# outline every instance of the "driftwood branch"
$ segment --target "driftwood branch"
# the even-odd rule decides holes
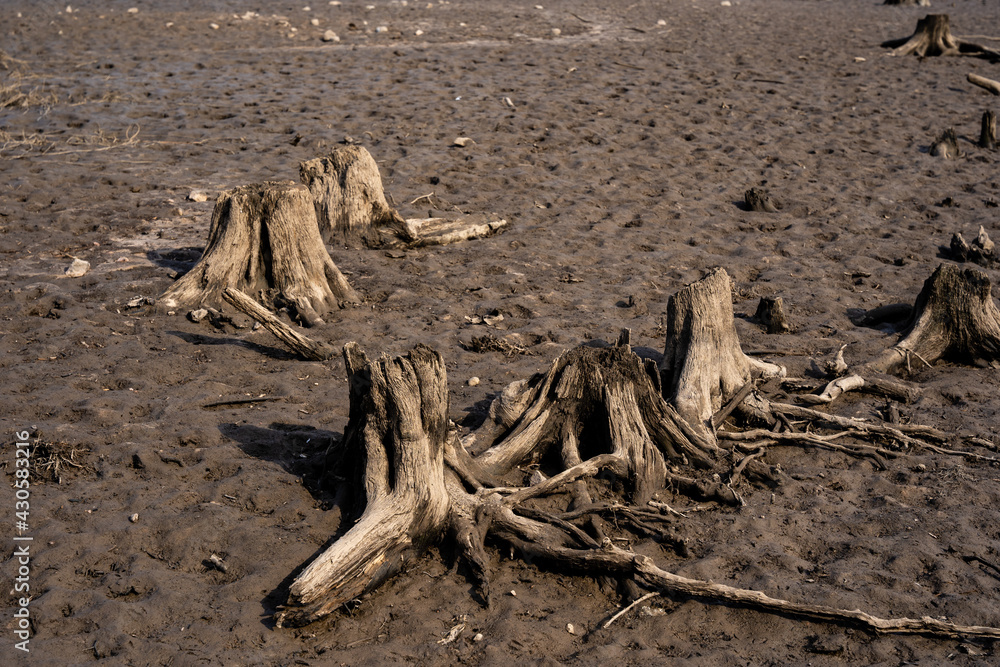
[[[315,341],[294,330],[241,291],[233,288],[226,288],[222,295],[225,300],[245,314],[258,322],[292,350],[307,360],[320,361],[328,360],[336,355],[337,351],[334,347],[322,342]]]
[[[967,76],[967,80],[971,83],[980,87],[990,92],[995,95],[1000,95],[1000,82],[977,75],[973,73],[969,73]]]

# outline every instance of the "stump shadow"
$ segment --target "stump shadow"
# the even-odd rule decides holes
[[[308,425],[273,422],[267,428],[246,424],[229,422],[218,425],[220,432],[235,442],[242,451],[253,458],[276,463],[285,471],[301,479],[303,486],[317,502],[324,511],[336,511],[340,518],[337,528],[326,541],[286,576],[279,584],[260,599],[261,609],[260,623],[269,629],[276,629],[274,615],[288,598],[291,585],[303,570],[349,530],[359,512],[356,491],[346,479],[335,475],[327,468],[329,459],[336,459],[344,438],[343,433],[316,428]],[[330,486],[342,479],[346,483],[336,483],[336,489]]]
[[[175,336],[192,345],[218,346],[223,345],[230,345],[242,347],[276,360],[298,360],[299,356],[287,350],[227,336],[216,336],[173,330],[169,330],[164,333]]]

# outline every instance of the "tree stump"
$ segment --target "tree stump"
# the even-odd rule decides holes
[[[751,188],[744,192],[744,202],[747,210],[758,212],[777,212],[780,207],[770,196],[766,190],[758,188]]]
[[[762,297],[759,302],[754,316],[754,320],[763,325],[767,333],[772,334],[781,334],[786,333],[790,330],[783,307],[783,301],[781,297]]]
[[[268,182],[244,186],[222,193],[214,208],[207,245],[199,262],[164,293],[159,301],[162,307],[174,309],[184,306],[205,306],[222,307],[224,291],[228,286],[262,298],[274,307],[292,306],[297,318],[309,325],[322,322],[321,314],[343,302],[361,302],[328,254],[319,233],[312,199],[306,187],[290,182]]]
[[[980,147],[988,150],[996,150],[996,116],[993,111],[987,110],[983,115],[981,123],[981,132],[978,144]]]
[[[929,148],[929,154],[936,157],[942,157],[946,159],[955,159],[963,155],[959,147],[956,134],[953,128],[948,128],[933,142]]]
[[[418,346],[405,357],[370,362],[358,346],[352,342],[343,349],[350,381],[350,414],[343,447],[358,459],[359,485],[364,489],[366,504],[360,519],[295,579],[291,586],[286,607],[275,616],[279,625],[299,625],[315,620],[377,587],[439,538],[445,529],[451,503],[444,479],[444,447],[448,423],[448,404],[446,370],[440,355],[425,346]]]
[[[360,245],[377,248],[384,243],[380,227],[390,227],[402,236],[406,234],[404,220],[386,200],[378,167],[374,159],[364,147],[348,146],[334,151],[328,156],[300,163],[300,179],[308,188],[314,200],[319,227],[325,241],[329,243],[341,243],[354,247]]]
[[[914,54],[921,58],[932,56],[968,55],[986,58],[992,60],[1000,59],[1000,52],[956,38],[951,34],[949,14],[930,14],[918,20],[915,31],[910,37],[885,41],[881,46],[893,49],[893,55],[905,55]]]
[[[925,283],[915,302],[913,315],[899,342],[875,361],[868,364],[868,368],[882,372],[891,372],[904,367],[911,369],[914,364],[930,365],[943,358],[960,364],[995,367],[1000,365],[1000,313],[992,299],[990,278],[982,271],[975,268],[960,268],[953,264],[941,264]]]
[[[984,229],[981,225],[977,236],[970,245],[960,233],[955,233],[952,238],[950,244],[951,258],[959,262],[970,261],[989,268],[993,268],[1000,262],[1000,258],[997,254],[995,244]]]
[[[674,405],[681,417],[706,439],[714,443],[715,437],[711,427],[711,416],[753,377],[772,377],[785,375],[785,368],[748,357],[741,350],[735,327],[731,296],[731,279],[723,269],[717,268],[704,278],[680,290],[668,300],[666,346],[660,367],[664,396]],[[741,408],[742,412],[766,419],[766,405],[749,396]]]

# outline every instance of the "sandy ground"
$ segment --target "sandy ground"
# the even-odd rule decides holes
[[[312,334],[338,346],[356,340],[371,354],[400,354],[423,342],[445,355],[454,422],[469,426],[504,385],[544,369],[561,352],[631,327],[635,345],[662,351],[666,302],[676,290],[720,265],[732,275],[740,342],[802,377],[847,344],[847,361],[860,364],[893,343],[892,335],[851,324],[851,312],[914,299],[954,232],[973,237],[981,224],[1000,240],[998,155],[975,147],[981,114],[998,101],[964,80],[969,72],[1000,79],[1000,66],[969,58],[892,58],[880,43],[910,34],[927,9],[885,7],[872,0],[678,0],[625,2],[343,1],[256,6],[237,2],[63,2],[15,0],[0,5],[2,81],[28,97],[0,111],[0,350],[4,483],[3,577],[15,588],[15,441],[26,430],[33,448],[30,495],[30,654],[16,650],[17,593],[3,597],[3,654],[25,664],[365,664],[978,665],[998,659],[991,643],[875,636],[859,630],[684,599],[655,598],[603,631],[599,625],[624,603],[614,588],[491,552],[498,596],[490,608],[479,607],[464,576],[436,549],[354,608],[302,630],[276,630],[270,618],[295,573],[342,527],[334,490],[319,478],[324,450],[343,433],[348,411],[344,365],[298,361],[264,331],[214,327],[127,304],[136,297],[156,298],[200,256],[217,192],[261,180],[297,178],[298,162],[325,154],[351,137],[377,158],[388,194],[406,217],[490,211],[512,222],[507,233],[473,243],[398,253],[330,247],[331,255],[366,303],[331,314]],[[685,575],[885,616],[945,617],[958,623],[999,626],[1000,548],[1000,468],[919,451],[890,461],[887,471],[833,452],[782,448],[766,455],[789,476],[778,489],[744,487],[744,508],[707,507],[676,520],[692,555],[648,544],[664,567]],[[900,408],[904,418],[955,433],[953,447],[967,448],[966,435],[1000,444],[1000,370],[940,364],[916,373],[924,397]],[[999,30],[1000,5],[990,0],[933,0],[959,36]],[[794,331],[770,336],[745,317],[768,295],[783,297]],[[522,345],[528,354],[475,353],[462,346],[487,331]],[[764,187],[785,207],[774,215],[746,212],[739,203],[751,186]],[[965,155],[956,161],[931,157],[927,147],[946,127],[954,127]],[[839,415],[878,416],[886,402],[860,395],[834,404]],[[74,257],[92,265],[83,277],[62,277]],[[469,319],[496,311],[505,317],[493,327]],[[438,643],[460,621],[468,629],[450,644]],[[210,403],[249,398],[269,400],[212,408]]]

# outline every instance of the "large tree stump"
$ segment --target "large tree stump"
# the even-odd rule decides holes
[[[312,194],[321,233],[328,243],[341,243],[351,246],[364,245],[375,248],[384,244],[381,228],[390,227],[399,235],[407,235],[403,218],[386,200],[378,167],[370,153],[361,146],[349,146],[334,150],[329,156],[300,163],[300,178]]]
[[[900,341],[876,360],[867,365],[869,369],[884,372],[892,372],[903,367],[911,369],[915,366],[930,365],[941,359],[969,365],[996,366],[1000,363],[1000,314],[991,296],[991,283],[987,274],[976,268],[960,268],[953,264],[942,264],[926,281],[914,305],[914,313]]]
[[[918,20],[915,31],[910,37],[885,41],[881,46],[893,49],[893,55],[905,55],[914,54],[921,58],[933,56],[968,55],[987,58],[991,60],[1000,59],[1000,52],[956,38],[951,34],[950,17],[946,14],[930,14]]]
[[[301,625],[326,614],[375,588],[442,535],[451,504],[445,485],[443,455],[448,422],[447,374],[440,354],[420,345],[404,358],[383,358],[371,363],[354,342],[343,348],[350,381],[350,414],[343,444],[348,452],[360,458],[360,482],[364,489],[366,504],[360,519],[296,578],[291,586],[287,606],[277,614],[278,625]]]
[[[164,293],[158,301],[162,307],[174,309],[184,306],[205,306],[222,307],[224,290],[229,287],[263,298],[270,306],[292,306],[298,318],[308,324],[322,322],[320,315],[344,302],[360,302],[359,298],[330,257],[319,234],[312,199],[307,189],[292,182],[266,182],[241,187],[222,193],[214,208],[207,244],[200,261]]]
[[[667,310],[667,331],[664,355],[660,365],[664,395],[676,408],[681,417],[705,438],[714,443],[711,418],[729,398],[736,394],[751,378],[783,376],[786,372],[782,367],[750,358],[742,352],[735,327],[731,296],[731,279],[723,269],[717,268],[704,278],[684,288],[670,298]],[[740,409],[759,418],[766,418],[766,404],[750,395]]]

